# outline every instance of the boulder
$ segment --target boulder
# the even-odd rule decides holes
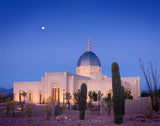
[[[65,115],[60,115],[56,117],[56,120],[59,121],[68,120],[68,117]]]

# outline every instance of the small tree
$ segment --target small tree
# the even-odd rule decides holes
[[[93,92],[91,91],[88,92],[89,102],[89,108],[92,109],[92,102],[94,98],[93,96]]]
[[[98,97],[98,94],[94,91],[89,91],[88,93],[90,104],[89,102],[89,107],[92,112],[94,111],[94,105],[92,105],[92,101],[95,100],[93,101],[97,101]]]
[[[100,107],[101,98],[103,95],[104,94],[100,92],[102,91],[98,91],[97,95],[98,105],[100,114],[101,114]]]
[[[46,118],[48,121],[51,115],[52,115],[53,107],[52,102],[52,98],[51,97],[47,97],[49,98],[45,99],[46,106],[45,109]]]
[[[24,90],[22,94],[22,95],[24,99],[24,105],[25,103],[25,98],[27,95],[27,94]]]
[[[77,106],[79,104],[80,98],[80,89],[76,90],[73,94],[74,98],[74,102]]]
[[[132,97],[131,92],[129,89],[125,89],[125,99],[133,99],[133,95]]]
[[[100,107],[100,102],[101,98],[103,95],[104,94],[100,92],[102,91],[98,91],[97,96],[98,104]]]
[[[157,113],[159,109],[158,91],[157,89],[158,83],[158,78],[157,71],[156,67],[154,70],[152,63],[151,62],[149,63],[148,74],[146,72],[143,64],[140,58],[139,57],[140,66],[144,75],[146,82],[147,85],[149,90],[149,94],[151,99],[152,110],[156,111]],[[154,86],[153,88],[151,87]]]
[[[92,102],[94,98],[93,99],[93,95],[92,91],[89,91],[88,93],[90,104],[92,104]]]
[[[12,113],[12,117],[15,117],[15,113],[16,103],[12,101],[8,101],[10,102],[7,102],[6,109],[7,116],[11,115],[9,114]]]
[[[108,113],[108,116],[110,116],[111,110],[113,105],[112,101],[111,94],[107,94],[109,95],[105,98],[102,99],[105,101],[106,105],[106,107],[105,107]]]
[[[70,101],[72,98],[71,94],[67,92],[66,93],[66,98],[65,98],[68,105],[68,110],[70,110]]]
[[[5,100],[4,101],[5,94],[1,93],[0,94],[0,102],[4,102]]]
[[[97,101],[97,93],[94,91],[92,92],[93,96],[93,100],[96,101]]]

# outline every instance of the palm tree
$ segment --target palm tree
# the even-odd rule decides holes
[[[22,94],[22,95],[24,98],[24,105],[25,103],[25,98],[27,95],[27,94],[24,90]]]

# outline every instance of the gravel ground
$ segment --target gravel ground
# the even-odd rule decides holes
[[[114,118],[113,116],[101,115],[94,115],[89,112],[86,112],[85,120],[79,120],[78,116],[80,112],[76,111],[64,111],[61,116],[62,117],[67,117],[67,119],[65,120],[57,121],[56,118],[58,118],[53,116],[48,120],[46,120],[46,118],[41,116],[35,117],[18,117],[14,118],[10,117],[0,117],[0,126],[116,126],[118,125],[114,124]],[[117,126],[155,126],[160,126],[160,113],[157,113],[152,115],[151,119],[148,119],[144,116],[146,115],[139,114],[129,115],[125,115],[123,118],[123,123],[120,125]]]

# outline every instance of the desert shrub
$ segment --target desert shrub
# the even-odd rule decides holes
[[[92,104],[92,107],[91,105],[90,110],[93,116],[95,113],[95,112],[98,108],[96,105]]]
[[[61,114],[60,105],[59,101],[58,103],[57,101],[57,105],[53,106],[56,107],[54,109],[54,113],[56,116]],[[63,107],[65,107],[64,105]]]
[[[60,108],[60,114],[62,114],[62,113],[65,109],[65,107],[63,106],[61,107]]]
[[[148,97],[149,95],[150,94],[146,92],[142,92],[141,95],[141,97]]]
[[[15,117],[15,113],[16,103],[12,101],[8,101],[10,102],[7,102],[6,107],[6,113],[8,117],[12,112],[12,117]]]
[[[146,117],[150,119],[152,115],[152,107],[149,105],[148,105],[146,113]]]
[[[31,117],[32,111],[32,105],[30,104],[26,104],[24,111],[25,114],[29,117]]]
[[[52,115],[53,107],[52,103],[52,99],[53,98],[49,97],[45,100],[46,105],[45,108],[46,119],[49,120],[50,116]]]

